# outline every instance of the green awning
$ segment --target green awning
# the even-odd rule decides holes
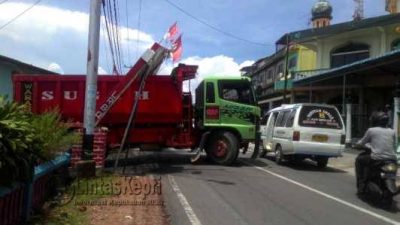
[[[275,92],[277,90],[284,90],[285,83],[284,79],[283,81],[276,81],[274,84],[274,88]],[[287,82],[287,89],[291,89],[293,86],[293,81],[292,79],[288,79]]]
[[[310,76],[305,77],[294,80],[293,85],[295,87],[307,86],[312,83],[333,78],[342,76],[348,74],[361,74],[365,76],[370,74],[381,73],[389,73],[397,75],[400,75],[400,49],[399,49],[378,57],[370,58],[362,60],[349,64],[339,67],[328,70],[325,70]]]

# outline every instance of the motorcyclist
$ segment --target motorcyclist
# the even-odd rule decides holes
[[[369,166],[376,161],[384,161],[391,160],[396,161],[395,148],[395,133],[393,129],[387,127],[389,118],[387,114],[383,112],[376,112],[371,115],[370,121],[372,126],[366,132],[363,138],[357,142],[357,146],[364,146],[370,149],[372,152],[366,152],[359,155],[356,159],[356,170],[357,182],[358,194],[363,194],[368,177],[369,171]]]

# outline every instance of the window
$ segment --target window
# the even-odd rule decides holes
[[[280,112],[279,113],[276,120],[275,121],[275,125],[276,127],[280,126],[283,116],[283,112],[282,111]]]
[[[273,70],[269,70],[268,73],[268,79],[271,79],[273,81],[274,80],[273,77]]]
[[[296,115],[297,109],[295,109],[291,111],[288,117],[285,127],[293,127],[295,115]]]
[[[365,44],[357,43],[351,43],[336,49],[331,52],[331,66],[332,68],[341,66],[349,64],[358,61],[368,58],[369,58],[369,46]]]
[[[253,105],[255,101],[253,92],[252,91],[250,84],[247,80],[222,80],[224,81],[219,81],[219,92],[220,98],[230,101],[238,102],[240,103]]]
[[[204,82],[201,82],[197,88],[196,90],[196,94],[195,96],[196,100],[195,103],[196,107],[200,108],[203,107],[204,103],[204,98],[203,100],[204,94]]]
[[[291,57],[289,61],[289,66],[288,64],[289,68],[290,69],[296,69],[297,67],[297,56],[293,56],[295,57]]]
[[[207,82],[206,89],[206,103],[215,103],[214,86],[214,84],[210,82]]]
[[[399,50],[400,48],[400,39],[397,39],[393,41],[391,46],[391,50]]]
[[[276,73],[278,78],[276,79],[278,79],[282,78],[280,77],[283,76],[283,64],[282,63],[278,65],[277,68]]]
[[[299,117],[299,126],[310,127],[323,128],[338,129],[342,129],[343,125],[342,124],[341,118],[339,114],[335,108],[320,106],[303,106],[301,109]]]
[[[278,116],[276,123],[276,127],[284,127],[285,124],[288,117],[290,113],[290,111],[281,111]]]

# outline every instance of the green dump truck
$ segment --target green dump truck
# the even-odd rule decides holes
[[[239,153],[239,149],[243,147],[246,149],[249,142],[255,142],[259,128],[260,109],[257,105],[253,90],[252,91],[250,79],[245,77],[214,77],[204,79],[199,85],[196,90],[195,115],[195,126],[202,135],[202,143],[209,159],[218,164],[229,165],[233,163],[237,158]]]

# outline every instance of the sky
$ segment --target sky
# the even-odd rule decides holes
[[[275,41],[285,33],[310,28],[311,9],[316,0],[158,0],[118,0],[120,19],[121,48],[123,55],[123,64],[127,67],[131,66],[144,51],[156,41],[160,40],[171,25],[176,21],[183,35],[183,55],[180,63],[199,65],[197,83],[203,76],[218,75],[240,75],[239,71],[241,67],[250,65],[259,59],[275,52]],[[86,70],[89,0],[43,0],[38,4],[8,25],[0,29],[0,54],[9,57],[43,68],[64,74],[85,74]],[[0,2],[0,28],[17,15],[31,6],[36,0],[9,0]],[[352,0],[330,0],[333,7],[333,23],[351,21],[354,9],[354,4]],[[102,22],[100,44],[99,67],[99,74],[110,74],[113,69],[104,26]],[[384,0],[365,0],[365,17],[372,17],[387,14],[384,10]],[[172,62],[169,58],[163,65],[160,73],[169,73],[173,66]]]

